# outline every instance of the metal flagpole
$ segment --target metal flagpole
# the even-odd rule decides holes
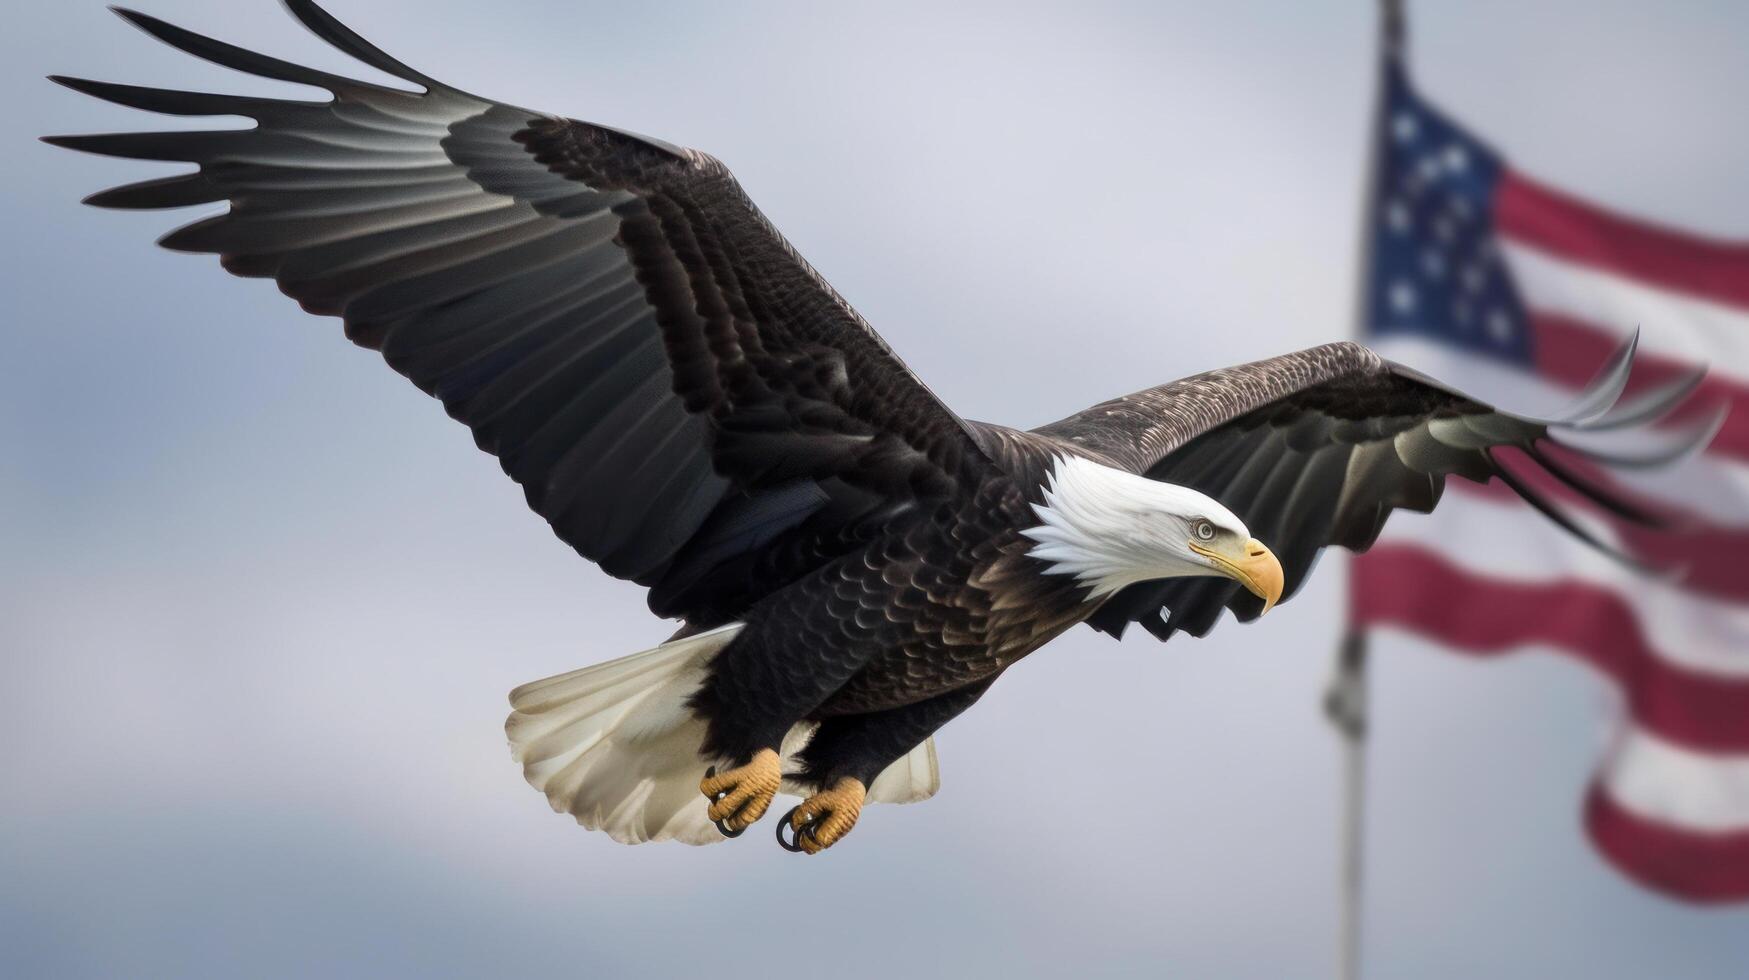
[[[1340,980],[1360,980],[1362,969],[1363,885],[1368,709],[1368,638],[1363,628],[1350,624],[1339,645],[1324,703],[1326,715],[1342,741],[1343,763],[1340,842],[1338,965]],[[1369,291],[1371,287],[1373,241],[1379,217],[1377,186],[1382,146],[1385,90],[1383,70],[1387,64],[1405,56],[1406,34],[1403,0],[1380,0],[1380,75],[1375,98],[1368,154],[1368,178],[1365,184],[1356,295],[1356,327],[1363,336],[1368,331]]]
[[[1363,630],[1351,626],[1341,641],[1324,707],[1343,744],[1342,812],[1338,953],[1339,975],[1343,980],[1358,980],[1361,976],[1361,953],[1363,898],[1363,875],[1367,718],[1367,637]]]

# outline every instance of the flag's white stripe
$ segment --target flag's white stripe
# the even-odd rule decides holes
[[[1749,608],[1681,590],[1676,585],[1633,571],[1570,536],[1530,508],[1519,503],[1449,492],[1432,514],[1393,513],[1379,539],[1380,545],[1396,543],[1417,546],[1440,556],[1467,574],[1505,582],[1541,585],[1567,581],[1586,584],[1619,594],[1630,604],[1649,646],[1660,660],[1689,670],[1740,679],[1749,678]],[[1606,541],[1612,532],[1599,522],[1586,525]]]
[[[1704,753],[1682,748],[1637,727],[1629,726],[1615,745],[1603,768],[1602,781],[1605,792],[1624,809],[1641,818],[1686,830],[1708,833],[1749,831],[1749,756]]]
[[[1394,335],[1369,342],[1382,355],[1427,374],[1506,411],[1542,417],[1556,416],[1572,403],[1574,395],[1527,371],[1466,353],[1436,341]],[[1685,510],[1710,523],[1727,527],[1749,527],[1749,466],[1725,457],[1703,454],[1672,467],[1654,470],[1616,470],[1613,474],[1620,483]]]
[[[1721,373],[1740,381],[1749,378],[1749,312],[1643,283],[1573,261],[1508,238],[1502,238],[1503,252],[1526,306],[1535,311],[1563,316],[1623,335],[1640,327],[1644,349],[1677,359],[1708,364]]]

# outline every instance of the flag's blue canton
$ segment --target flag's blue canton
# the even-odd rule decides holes
[[[1515,363],[1531,364],[1532,338],[1522,304],[1508,274],[1494,232],[1492,202],[1502,170],[1500,159],[1479,141],[1449,121],[1414,92],[1400,64],[1387,66],[1379,161],[1376,165],[1372,265],[1368,287],[1368,329],[1373,335],[1414,334]]]

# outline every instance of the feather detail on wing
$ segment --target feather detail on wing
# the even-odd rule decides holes
[[[1392,510],[1432,511],[1450,475],[1482,483],[1496,478],[1568,532],[1608,552],[1609,546],[1501,458],[1504,450],[1516,451],[1530,467],[1619,518],[1655,525],[1661,518],[1585,476],[1583,465],[1662,466],[1706,444],[1722,419],[1716,415],[1688,428],[1645,433],[1654,444],[1631,456],[1596,447],[1585,435],[1645,425],[1666,415],[1695,389],[1697,373],[1622,403],[1638,336],[1620,348],[1574,405],[1558,419],[1536,419],[1492,408],[1352,343],[1339,343],[1177,381],[1106,403],[1034,431],[1064,446],[1162,481],[1191,487],[1210,495],[1239,515],[1254,535],[1274,549],[1286,572],[1286,597],[1298,591],[1323,548],[1334,544],[1362,552],[1372,544]],[[1095,628],[1119,635],[1133,621],[1163,639],[1180,630],[1204,636],[1227,608],[1246,621],[1261,613],[1261,600],[1224,578],[1185,578],[1142,583],[1122,590],[1088,620]]]
[[[250,129],[50,137],[55,145],[113,156],[196,164],[194,172],[104,190],[88,202],[108,208],[157,209],[228,201],[229,211],[176,230],[161,240],[170,249],[214,254],[235,275],[269,277],[310,312],[343,316],[347,334],[441,402],[524,489],[529,504],[567,543],[614,575],[652,586],[656,611],[706,625],[727,621],[759,596],[856,543],[852,528],[893,499],[957,493],[987,464],[964,426],[767,222],[721,163],[702,153],[622,131],[493,102],[443,84],[393,59],[307,0],[286,0],[291,11],[319,37],[360,61],[421,88],[409,91],[350,79],[251,52],[128,10],[117,13],[155,38],[197,57],[253,75],[326,89],[333,99],[317,102],[191,93],[59,77],[59,84],[113,103],[173,115],[249,117]]]

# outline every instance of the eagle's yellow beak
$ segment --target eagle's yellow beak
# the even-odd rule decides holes
[[[1279,599],[1284,587],[1284,573],[1278,559],[1264,544],[1254,538],[1245,543],[1242,556],[1235,558],[1192,541],[1188,545],[1193,551],[1212,560],[1230,577],[1264,600],[1263,612],[1268,612]]]

